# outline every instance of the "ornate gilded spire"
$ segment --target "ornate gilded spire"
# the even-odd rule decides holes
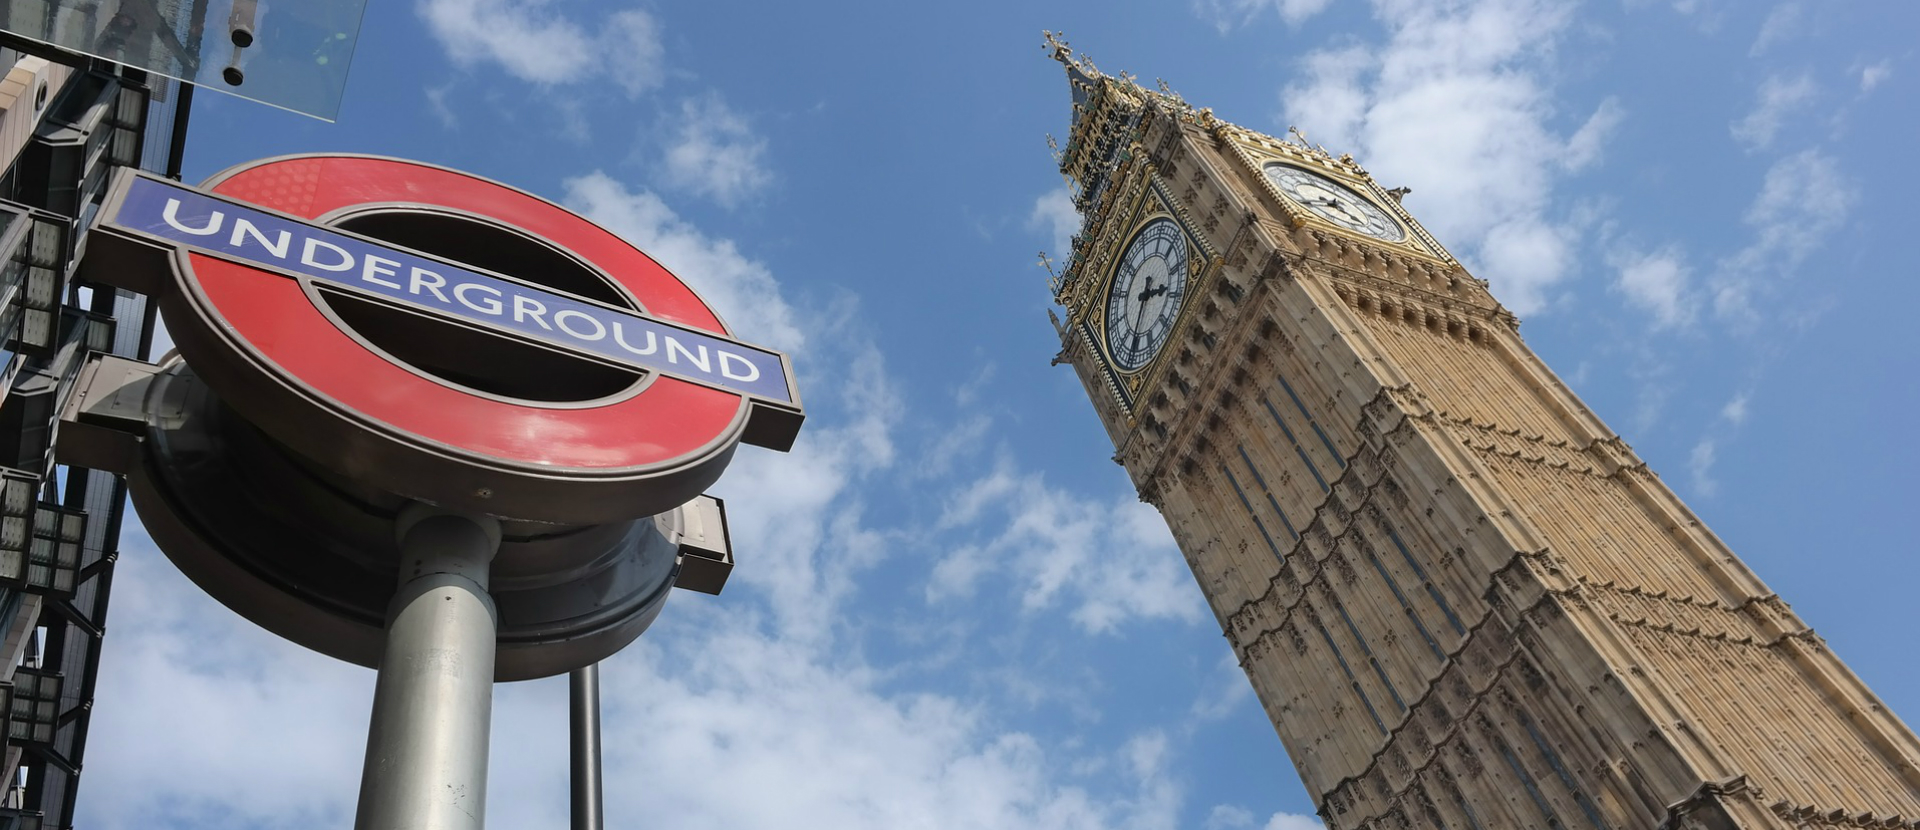
[[[1042,30],[1046,41],[1046,46],[1054,59],[1064,64],[1070,64],[1072,60],[1072,51],[1063,34]]]
[[[1063,32],[1043,31],[1045,39],[1045,47],[1053,58],[1068,68],[1070,72],[1076,72],[1094,78],[1102,76],[1089,57],[1084,54],[1076,55],[1066,40]]]

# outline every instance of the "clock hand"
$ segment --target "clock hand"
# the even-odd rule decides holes
[[[1151,295],[1152,291],[1152,277],[1150,274],[1146,279],[1146,286],[1136,300],[1141,304],[1136,307],[1136,313],[1133,328],[1138,329],[1141,323],[1144,322],[1145,302]]]
[[[1338,200],[1331,198],[1323,198],[1306,203],[1310,205],[1322,205],[1340,214],[1350,222],[1362,222],[1361,218],[1343,206]]]

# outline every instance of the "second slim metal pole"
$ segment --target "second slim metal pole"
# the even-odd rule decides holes
[[[570,671],[570,732],[571,802],[572,830],[602,830],[604,823],[601,784],[600,702],[598,663]]]

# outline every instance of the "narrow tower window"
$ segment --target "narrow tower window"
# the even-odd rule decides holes
[[[1318,424],[1316,419],[1308,411],[1296,393],[1283,377],[1277,377],[1279,382],[1289,397],[1307,421],[1312,430],[1318,437],[1336,463],[1343,469],[1346,465],[1344,458]]]
[[[1391,527],[1382,521],[1380,527],[1388,536],[1430,596],[1445,616],[1452,628],[1459,634],[1465,635],[1465,628],[1432,581],[1414,559],[1406,546]]]
[[[1479,819],[1458,788],[1449,782],[1447,787],[1455,804],[1467,819],[1473,830],[1485,830]]]
[[[1383,667],[1368,646],[1341,602],[1329,592],[1327,597],[1341,617],[1352,636],[1375,673],[1398,707],[1400,712],[1405,712],[1407,707],[1385,672]]]
[[[1426,628],[1392,577],[1369,546],[1366,550],[1367,558],[1379,573],[1402,608],[1405,615],[1425,641],[1436,658],[1444,662],[1446,658],[1443,652]]]
[[[1266,527],[1252,507],[1251,503],[1237,480],[1226,465],[1222,464],[1220,469],[1256,527],[1277,560],[1284,562],[1284,556],[1278,549]]]
[[[1331,489],[1319,471],[1270,401],[1262,395],[1261,402],[1280,429],[1322,490],[1326,493]]]
[[[1535,780],[1525,769],[1513,749],[1496,733],[1491,737],[1509,766],[1519,779],[1540,812],[1546,819],[1548,828],[1560,828],[1565,826],[1552,809],[1541,792]]]
[[[1518,718],[1533,742],[1542,754],[1564,786],[1568,789],[1576,803],[1582,810],[1591,826],[1600,830],[1609,830],[1608,826],[1599,816],[1594,806],[1586,797],[1583,791],[1576,783],[1559,758],[1525,712],[1519,712]]]
[[[1385,735],[1388,731],[1339,649],[1324,626],[1316,620],[1315,624],[1356,694],[1360,699],[1379,731]]]
[[[1236,449],[1260,488],[1268,503],[1293,540],[1299,540],[1299,533],[1279,505],[1265,479],[1251,460],[1243,445],[1236,445]]]

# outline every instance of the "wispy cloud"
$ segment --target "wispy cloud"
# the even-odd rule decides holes
[[[1791,77],[1773,76],[1766,79],[1757,91],[1755,107],[1746,116],[1732,123],[1730,130],[1734,138],[1752,150],[1768,147],[1792,114],[1812,101],[1819,90],[1810,75],[1803,73]]]
[[[1066,490],[1048,486],[1038,474],[1020,472],[1011,461],[1003,460],[991,471],[953,492],[939,525],[996,530],[954,547],[936,563],[925,593],[933,603],[972,596],[989,577],[1007,579],[1029,613],[1061,604],[1071,608],[1070,616],[1083,630],[1093,633],[1109,632],[1133,620],[1160,618],[1190,621],[1199,619],[1201,602],[1163,520],[1155,510],[1131,498],[1109,502],[1090,500]]]
[[[1263,830],[1321,830],[1324,826],[1320,820],[1315,816],[1286,813],[1276,813],[1269,820]]]
[[[1251,827],[1255,818],[1252,812],[1241,806],[1223,804],[1216,806],[1211,810],[1203,827],[1207,830],[1238,830]]]
[[[713,200],[729,207],[735,207],[748,197],[765,189],[774,178],[766,166],[767,140],[753,131],[747,119],[729,107],[718,95],[708,94],[682,102],[677,131],[664,151],[664,177],[669,185]]]
[[[471,68],[490,64],[525,82],[551,86],[580,83],[603,83],[610,78],[630,95],[637,95],[658,85],[662,79],[664,54],[657,23],[645,12],[634,8],[617,12],[598,20],[583,21],[570,17],[550,0],[422,0],[417,9],[433,36],[457,66]]]
[[[1890,76],[1892,69],[1891,60],[1883,60],[1859,69],[1860,87],[1862,93],[1870,92]]]
[[[1775,6],[1769,13],[1763,22],[1749,51],[1749,55],[1755,57],[1762,55],[1772,47],[1791,39],[1803,33],[1806,26],[1805,9],[1799,2],[1784,2]]]
[[[426,88],[423,93],[427,100],[430,110],[443,127],[450,130],[458,128],[458,117],[448,103],[448,96],[454,85],[450,83],[438,86]]]
[[[1235,654],[1230,650],[1226,650],[1214,670],[1214,694],[1196,699],[1190,711],[1195,720],[1215,720],[1226,716],[1253,696],[1253,689]],[[1249,812],[1246,824],[1251,824],[1252,817]]]
[[[1618,275],[1614,287],[1625,295],[1629,301],[1652,314],[1658,327],[1671,327],[1683,325],[1691,321],[1695,314],[1695,300],[1691,291],[1691,272],[1677,249],[1668,248],[1648,253],[1631,253],[1612,258]]]
[[[1555,48],[1568,32],[1574,4],[1557,0],[1490,0],[1474,3],[1433,4],[1394,0],[1375,4],[1375,13],[1388,32],[1385,42],[1312,51],[1300,61],[1299,79],[1283,90],[1283,122],[1299,125],[1335,152],[1351,151],[1391,184],[1412,186],[1420,205],[1444,205],[1441,210],[1417,210],[1440,238],[1452,241],[1510,307],[1524,314],[1546,307],[1554,285],[1574,270],[1576,225],[1553,205],[1556,184],[1569,173],[1594,163],[1625,112],[1616,100],[1602,101],[1565,135],[1554,126],[1562,120],[1551,89]]]
[[[373,673],[296,647],[242,620],[191,584],[132,526],[117,571],[114,641],[102,658],[98,699],[104,703],[93,717],[87,767],[91,797],[80,800],[83,824],[111,829],[162,826],[251,827],[273,830],[349,824],[364,748],[364,731],[340,725],[365,722],[371,705]]]
[[[1752,389],[1746,389],[1735,394],[1719,411],[1707,428],[1706,433],[1696,442],[1689,455],[1688,468],[1693,489],[1701,496],[1712,496],[1718,492],[1719,483],[1713,472],[1721,446],[1732,441],[1738,431],[1748,419]]]
[[[609,78],[633,98],[660,85],[664,77],[665,55],[659,24],[650,14],[638,9],[627,9],[614,13],[601,23],[593,44],[598,48],[598,58],[606,62],[603,70],[592,74],[597,78]]]
[[[1320,13],[1330,6],[1332,0],[1192,0],[1192,6],[1196,14],[1213,25],[1223,33],[1248,23],[1269,10],[1275,11],[1288,25],[1295,26]]]
[[[1732,320],[1750,322],[1762,315],[1756,298],[1770,291],[1779,283],[1795,276],[1808,257],[1844,226],[1858,197],[1858,186],[1843,173],[1837,161],[1819,149],[1807,149],[1779,159],[1769,168],[1757,196],[1743,218],[1753,232],[1753,241],[1720,263],[1713,283],[1715,313]]]
[[[1742,391],[1724,405],[1720,413],[1721,417],[1734,427],[1743,426],[1748,416],[1748,408],[1751,396],[1751,391]]]
[[[1072,254],[1072,237],[1080,230],[1082,218],[1073,204],[1070,192],[1063,187],[1048,191],[1036,199],[1027,221],[1027,228],[1049,234],[1052,241],[1050,253],[1055,259],[1064,260]]]

